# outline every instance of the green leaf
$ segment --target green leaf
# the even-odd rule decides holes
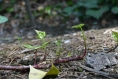
[[[53,64],[51,67],[48,72],[42,71],[33,67],[30,65],[29,79],[41,79],[46,76],[51,75],[58,75],[60,72],[58,68],[56,68]]]
[[[99,6],[97,4],[98,0],[85,0],[81,1],[78,1],[78,5],[81,6],[83,6],[87,8],[97,8]]]
[[[46,42],[44,43],[40,46],[33,46],[28,44],[24,45],[23,46],[30,49],[34,49],[45,48],[49,42]]]
[[[57,69],[59,68],[56,68],[53,64],[50,69],[47,73],[46,75],[57,75],[61,72]]]
[[[51,15],[51,11],[52,7],[51,6],[47,6],[45,9],[45,13],[46,13],[50,15]]]
[[[29,45],[22,45],[25,47],[31,49],[37,49],[42,47],[40,46],[34,46],[27,44]]]
[[[72,56],[71,52],[68,52],[68,57],[71,57]]]
[[[80,10],[75,10],[75,12],[74,10],[72,14],[76,16],[76,17],[80,17],[84,15],[82,11]]]
[[[117,14],[118,12],[118,7],[114,7],[110,10],[115,14]]]
[[[118,43],[118,32],[112,31],[112,36],[114,40]]]
[[[39,13],[37,11],[33,11],[33,15],[35,16]]]
[[[75,4],[76,5],[70,6],[70,7],[67,7],[63,9],[63,12],[65,12],[67,15],[70,15],[73,14],[75,9],[80,6],[78,4]],[[78,13],[80,13],[78,12]],[[79,15],[80,15],[80,14]]]
[[[11,0],[10,2],[13,6],[15,4],[16,0]]]
[[[29,45],[23,45],[24,47],[32,49],[33,48],[35,48],[33,46]]]
[[[77,25],[71,27],[73,28],[81,28],[85,25],[84,24],[81,24]]]
[[[86,11],[86,15],[92,16],[93,17],[97,19],[99,19],[103,14],[105,12],[109,10],[108,6],[103,6],[105,7],[101,7],[101,8],[97,10],[89,9]]]
[[[45,48],[49,42],[46,42],[42,44],[41,47],[41,48]]]
[[[69,6],[69,5],[73,5],[73,3],[74,5],[73,0],[69,0],[65,3]]]
[[[1,16],[0,14],[0,24],[5,22],[9,20],[4,16]]]
[[[60,46],[60,45],[62,42],[62,40],[59,40],[55,41],[55,44],[59,46]]]
[[[63,10],[67,15],[73,14],[72,13],[74,9],[73,7],[68,7]]]
[[[17,37],[17,38],[19,42],[22,38],[18,36]]]
[[[47,34],[43,31],[41,31],[35,30],[35,31],[37,34],[39,39],[43,39],[46,35]]]
[[[72,28],[80,28],[81,32],[82,32],[82,36],[84,41],[86,40],[86,38],[84,34],[84,32],[82,28],[84,25],[85,24],[80,24],[78,25],[72,26]]]
[[[13,10],[14,12],[13,7],[9,7],[5,9],[8,11],[6,12],[13,12]]]

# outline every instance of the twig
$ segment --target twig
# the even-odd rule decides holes
[[[10,66],[0,65],[0,70],[15,70],[18,71],[16,70],[22,71],[29,70],[30,66]],[[34,65],[36,66],[32,66],[39,69],[43,69],[48,67],[41,66],[39,67],[38,65]]]
[[[37,63],[37,48],[36,51],[33,53],[35,54],[35,58],[34,65],[38,64]]]
[[[10,66],[0,65],[0,70],[19,70],[20,71],[29,70],[30,66]],[[80,56],[76,56],[78,57],[72,57],[65,59],[61,59],[54,61],[53,65],[54,64],[65,63],[71,61],[81,60],[84,59]],[[39,64],[32,66],[38,69],[42,69],[47,68],[49,67],[40,66],[40,62]]]
[[[45,61],[48,54],[46,50],[44,52],[44,56],[42,60],[40,60],[39,64],[44,61]]]
[[[83,55],[79,55],[81,56],[67,58],[68,59],[61,59],[55,60],[54,64],[65,63],[70,62],[68,61],[73,61],[82,60],[84,58]]]
[[[85,72],[85,69],[81,74],[77,79],[81,79],[83,76]]]
[[[82,68],[88,71],[90,71],[98,74],[109,78],[112,79],[116,79],[111,77],[110,78],[109,73],[104,72],[92,69],[92,68],[87,67],[83,65],[79,62],[79,64],[78,65]]]
[[[107,53],[111,52],[117,48],[118,47],[118,43],[116,46],[115,44],[115,47],[110,49],[110,50],[105,53]]]

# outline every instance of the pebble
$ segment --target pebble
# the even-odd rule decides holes
[[[27,38],[31,39],[35,37],[34,36],[32,32],[28,32],[27,34]]]
[[[91,40],[96,38],[94,36],[90,36],[89,39],[91,39]]]
[[[71,40],[69,38],[68,40],[64,40],[64,42],[65,44],[70,43]]]
[[[73,33],[73,36],[77,35],[77,33]]]

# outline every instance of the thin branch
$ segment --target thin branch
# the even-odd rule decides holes
[[[10,66],[0,65],[0,70],[16,70],[23,71],[31,69],[30,68],[30,66]],[[65,59],[61,59],[54,61],[53,65],[54,64],[56,64],[65,63],[70,61],[74,61],[81,60],[83,59],[82,56],[78,56],[76,57],[72,57]],[[32,66],[36,68],[38,69],[40,69],[49,68],[47,67],[41,66],[38,64],[36,65]]]
[[[88,71],[90,71],[98,74],[109,78],[112,79],[116,79],[112,77],[110,77],[110,74],[105,72],[100,71],[87,67],[83,65],[79,62],[78,66],[79,64],[79,68],[80,67]]]
[[[61,59],[55,60],[54,64],[65,63],[72,61],[82,60],[84,57],[82,57],[83,55],[82,56],[80,55],[81,56],[67,58],[65,59]]]
[[[12,70],[16,71],[14,70],[18,71],[16,70],[23,71],[31,69],[30,68],[30,66],[10,66],[0,65],[0,70]],[[47,67],[35,65],[33,67],[40,69],[42,69],[47,68]]]
[[[110,49],[110,50],[105,53],[107,53],[111,52],[117,48],[118,47],[118,43],[116,46],[115,44],[115,47]]]
[[[82,79],[82,78],[85,73],[85,69],[81,74],[77,79]]]

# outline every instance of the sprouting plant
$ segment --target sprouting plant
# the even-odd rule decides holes
[[[84,25],[85,24],[80,24],[78,25],[72,26],[72,28],[79,28],[81,30],[83,39],[84,40],[84,44],[85,50],[83,56],[82,54],[82,59],[86,54],[86,37],[82,28]]]
[[[112,37],[117,43],[114,48],[113,48],[106,52],[106,53],[110,52],[114,50],[118,47],[118,32],[112,31]]]
[[[17,35],[17,40],[20,41],[21,41],[22,38],[18,36]]]
[[[112,31],[112,37],[118,44],[118,32]]]
[[[40,46],[36,46],[28,45],[23,45],[24,47],[32,49],[36,49],[35,55],[35,57],[36,55],[35,60],[37,56],[37,49],[41,48],[44,49],[44,54],[45,52],[44,59],[43,57],[42,61],[45,60],[47,55],[46,48],[49,42],[47,42],[43,39],[46,37],[46,33],[44,31],[40,31],[36,30],[35,31],[37,34],[37,38],[43,42]]]
[[[17,35],[18,45],[21,43],[22,38],[18,36]]]
[[[68,52],[68,55],[66,56],[71,57],[72,56],[71,52]]]
[[[27,48],[33,49],[44,48],[42,49],[46,50],[47,44],[50,42],[47,42],[43,39],[46,37],[46,33],[44,31],[40,31],[36,30],[35,31],[37,34],[37,38],[43,42],[42,45],[38,46],[26,45],[22,45]]]
[[[56,46],[57,44],[56,54],[59,58],[60,56],[60,54],[62,50],[61,44],[62,42],[62,40],[59,40],[55,41]]]
[[[37,38],[42,40],[43,44],[42,43],[41,48],[44,48],[42,49],[46,50],[47,44],[50,42],[47,42],[43,39],[46,37],[46,33],[44,31],[40,31],[36,30],[35,31],[37,34]]]

